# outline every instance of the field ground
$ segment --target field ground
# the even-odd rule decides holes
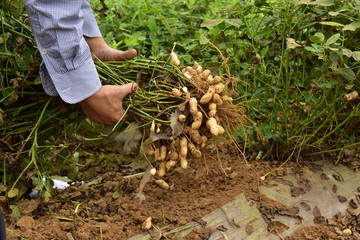
[[[123,165],[101,174],[89,184],[80,186],[73,185],[63,190],[58,190],[58,195],[47,202],[40,199],[24,200],[17,203],[22,217],[6,216],[9,239],[29,239],[34,240],[53,239],[66,240],[79,239],[171,239],[175,237],[182,239],[286,239],[323,239],[359,239],[360,211],[357,207],[360,203],[360,173],[342,165],[330,165],[324,160],[309,160],[298,162],[291,162],[284,168],[275,169],[280,163],[249,159],[247,164],[232,147],[217,143],[208,147],[207,157],[190,163],[190,168],[185,170],[178,168],[168,174],[165,179],[171,186],[168,191],[162,189],[152,182],[146,184],[144,188],[145,200],[141,203],[133,196],[139,189],[141,178],[134,173],[141,171],[141,164]],[[145,231],[140,228],[147,217],[152,217],[153,228],[149,231]],[[353,157],[352,164],[356,165],[360,162]],[[260,177],[270,172],[262,182]],[[188,228],[196,227],[189,233]]]

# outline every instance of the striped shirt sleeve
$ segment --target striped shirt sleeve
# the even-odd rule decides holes
[[[84,39],[84,35],[91,37],[101,37],[101,35],[89,4],[89,0],[25,0],[25,4],[29,18],[30,24],[43,61],[40,68],[40,74],[44,89],[50,96],[59,95],[66,103],[77,103],[87,98],[97,92],[101,88],[101,83],[93,61],[89,47]]]

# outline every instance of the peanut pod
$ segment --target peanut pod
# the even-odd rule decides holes
[[[156,173],[157,173],[158,176],[163,177],[166,173],[166,163],[167,162],[164,161],[160,162],[159,168]]]
[[[192,115],[195,115],[198,111],[197,103],[198,105],[197,99],[192,97],[191,99],[190,97],[189,104],[189,110]]]
[[[200,102],[202,104],[208,103],[212,98],[215,92],[215,88],[212,84],[208,89],[206,93],[201,97]]]
[[[202,155],[200,150],[196,148],[196,146],[191,142],[189,142],[188,145],[188,147],[192,155],[197,158],[200,158],[201,156]]]
[[[221,78],[218,76],[213,77],[211,76],[212,77],[209,76],[207,80],[207,82],[209,85],[213,85],[217,84],[221,82]]]
[[[209,110],[210,110],[208,114],[210,118],[211,117],[214,117],[216,115],[217,111],[217,107],[216,103],[211,102],[209,105]]]
[[[201,111],[198,111],[193,117],[194,121],[191,126],[192,129],[199,129],[202,123],[203,117],[203,115]]]
[[[207,69],[205,70],[200,74],[200,78],[203,80],[206,80],[209,76],[211,73],[211,71]]]
[[[219,84],[214,85],[215,89],[215,92],[218,94],[222,93],[224,91],[225,87],[225,85],[221,83],[217,83]]]
[[[166,190],[168,190],[170,188],[168,184],[169,183],[167,183],[162,179],[158,179],[160,180],[155,180],[156,185],[157,184],[162,188]]]
[[[182,137],[180,140],[179,144],[180,146],[180,155],[184,157],[186,157],[188,153],[188,150],[187,145],[188,141],[186,137]]]
[[[175,52],[171,52],[170,55],[171,60],[172,62],[175,66],[179,66],[180,64],[180,62]]]
[[[202,142],[202,138],[198,130],[194,129],[190,129],[189,131],[189,135],[192,141],[197,144],[200,145]]]
[[[215,118],[213,117],[211,117],[207,120],[206,125],[212,134],[212,135],[216,136],[225,132],[223,128],[217,124],[217,122]]]
[[[186,157],[180,154],[179,157],[180,162],[180,166],[184,169],[186,169],[188,165],[188,161],[187,161]]]
[[[181,113],[178,117],[178,121],[182,123],[184,123],[186,120],[186,115],[182,114]]]
[[[202,137],[202,144],[201,142],[200,148],[204,148],[205,147],[208,140],[208,138],[204,135],[200,137]]]
[[[170,160],[166,162],[166,169],[168,170],[175,166],[176,165],[176,161],[172,160]]]
[[[178,89],[177,88],[173,88],[172,91],[172,95],[176,96],[177,97],[181,97],[183,93]]]
[[[219,106],[223,104],[223,101],[220,95],[216,93],[213,95],[212,101],[215,103],[216,103],[217,106]]]
[[[161,145],[160,148],[159,156],[158,156],[157,160],[160,161],[164,161],[166,157],[167,149],[166,145]]]

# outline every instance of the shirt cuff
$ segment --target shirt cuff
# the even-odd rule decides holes
[[[57,92],[62,99],[64,101],[70,104],[78,103],[96,93],[101,87],[101,82],[99,77],[94,63],[92,59],[75,69],[69,71],[65,73],[53,73],[51,76],[52,79]]]

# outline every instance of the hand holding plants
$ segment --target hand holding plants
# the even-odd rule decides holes
[[[122,118],[125,112],[122,102],[125,97],[129,94],[133,92],[136,87],[138,86],[137,83],[130,83],[123,85],[119,86],[113,85],[107,85],[103,86],[100,90],[90,97],[79,103],[84,112],[91,121],[98,123],[105,124],[109,125],[118,122]]]

